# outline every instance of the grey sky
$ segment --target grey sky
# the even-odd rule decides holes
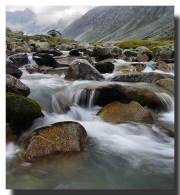
[[[41,24],[49,24],[58,20],[59,19],[65,19],[69,17],[72,17],[77,18],[78,15],[82,14],[82,15],[86,13],[88,11],[97,6],[6,6],[6,11],[17,11],[15,10],[21,11],[25,10],[27,8],[31,9],[34,13],[38,15],[38,23]]]

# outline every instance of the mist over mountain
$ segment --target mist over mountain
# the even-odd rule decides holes
[[[101,6],[93,9],[89,11],[84,15],[80,18],[76,20],[70,25],[66,28],[62,32],[65,38],[73,39],[75,40],[91,42],[96,41],[122,40],[133,39],[169,39],[174,39],[174,6]]]
[[[75,20],[78,18],[79,18],[83,15],[76,13],[62,18],[56,21],[55,20],[50,22],[51,21],[46,22],[45,18],[44,21],[44,23],[40,22],[39,21],[38,15],[36,14],[28,8],[27,8],[23,11],[16,11],[12,12],[10,11],[6,11],[6,26],[10,28],[13,31],[22,31],[26,34],[30,35],[41,34],[46,34],[48,30],[54,29],[60,31],[61,33],[63,29],[64,29]]]

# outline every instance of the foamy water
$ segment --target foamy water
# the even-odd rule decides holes
[[[88,95],[88,104],[81,107],[78,104],[78,99],[85,95],[83,89],[89,86],[98,86],[108,84],[108,81],[101,82],[91,81],[65,81],[63,76],[36,73],[31,75],[24,70],[24,73],[20,80],[29,87],[31,91],[29,98],[33,99],[40,104],[44,117],[35,120],[32,126],[28,131],[29,132],[38,127],[62,121],[75,121],[80,123],[86,129],[89,140],[84,152],[78,155],[56,155],[38,162],[28,163],[22,161],[18,156],[19,148],[11,143],[7,144],[7,172],[6,187],[12,189],[106,189],[170,189],[174,188],[174,138],[168,136],[159,131],[155,124],[130,123],[116,124],[103,122],[96,114],[102,108],[94,105],[95,91]],[[159,114],[159,123],[174,127],[174,97],[164,94],[158,94],[167,110]],[[67,102],[70,106],[69,111],[64,111],[63,106]],[[119,59],[116,63],[125,63]],[[113,73],[105,76],[109,79]],[[147,85],[147,87],[153,88],[152,84]],[[149,72],[149,66],[145,70]]]

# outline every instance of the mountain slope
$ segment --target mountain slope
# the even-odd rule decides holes
[[[64,37],[81,41],[89,41],[87,42],[100,41],[134,39],[174,39],[174,6],[101,6],[93,9],[88,12],[79,19],[75,21],[63,31]]]

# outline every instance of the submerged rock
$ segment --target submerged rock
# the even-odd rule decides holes
[[[145,72],[141,73],[137,73],[123,74],[115,74],[111,79],[111,81],[115,81],[128,82],[143,82],[154,83],[158,80],[160,79],[164,79],[169,78],[174,79],[174,76],[169,74],[164,74],[152,72],[147,73]]]
[[[56,68],[52,69],[54,68],[43,71],[44,74],[55,74],[59,75],[66,74],[68,69],[68,67],[64,67],[60,68]]]
[[[57,153],[66,152],[79,152],[83,150],[86,140],[87,136],[87,132],[86,131],[82,125],[76,122],[72,122],[68,121],[69,122],[60,122],[52,124],[51,125],[39,128],[30,133],[30,134],[22,143],[20,147],[21,149],[21,156],[24,161],[33,161],[45,156]]]
[[[174,79],[161,79],[157,81],[156,80],[155,84],[168,90],[169,91],[173,94],[174,94]]]
[[[149,122],[154,120],[152,115],[150,111],[145,109],[139,104],[136,102],[132,101],[129,103],[125,104],[118,101],[115,101],[105,106],[97,115],[102,119],[107,122],[111,122],[119,124],[120,123],[131,121],[138,122]]]
[[[66,75],[65,74],[65,79],[70,80],[96,80],[98,81],[105,80],[104,78],[98,70],[90,64],[87,60],[81,59],[76,59],[78,60],[74,60],[68,69]]]
[[[118,71],[120,71],[124,73],[133,72],[139,72],[143,71],[146,67],[146,64],[138,63],[132,63],[131,65],[121,66],[116,66],[115,70]]]
[[[30,91],[29,87],[24,84],[18,79],[11,75],[6,74],[6,92],[11,92],[22,95],[26,97],[30,94]]]
[[[6,122],[11,126],[13,135],[14,134],[17,135],[22,131],[20,130],[25,130],[29,128],[32,124],[34,120],[42,116],[44,116],[39,105],[34,101],[21,95],[18,95],[14,93],[8,92],[6,94]]]

